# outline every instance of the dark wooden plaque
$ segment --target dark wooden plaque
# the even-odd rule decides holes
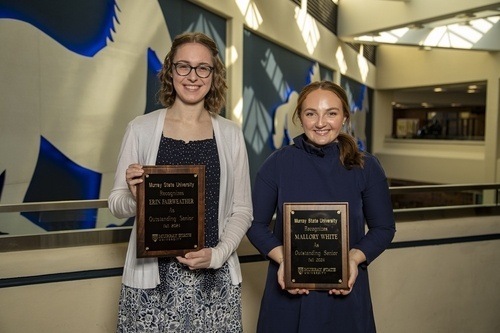
[[[285,277],[285,289],[304,289],[315,290],[348,289],[348,278],[349,274],[348,259],[349,248],[348,221],[348,203],[340,203],[315,203],[284,203],[284,245],[285,257],[284,261]]]
[[[137,198],[137,257],[163,257],[183,255],[188,252],[199,250],[204,247],[205,191],[205,165],[191,165],[183,166],[173,165],[171,166],[144,166],[143,182],[138,185]]]

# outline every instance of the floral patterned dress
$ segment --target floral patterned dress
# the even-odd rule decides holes
[[[159,271],[161,283],[154,289],[138,289],[122,285],[120,299],[117,332],[130,333],[187,332],[191,333],[200,332],[242,332],[241,315],[241,286],[232,284],[227,263],[219,269],[190,270],[173,258],[159,258]],[[215,247],[218,242],[218,213],[220,168],[215,138],[188,142],[162,137],[156,163],[158,165],[205,165],[205,235],[206,247]]]

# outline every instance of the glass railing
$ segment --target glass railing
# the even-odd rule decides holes
[[[107,199],[87,200],[7,204],[0,205],[0,252],[93,245],[127,242],[130,234],[131,228],[125,220],[118,221],[109,213]],[[500,215],[500,205],[499,200],[500,182],[490,184],[434,185],[403,186],[390,187],[396,221],[400,222],[451,218],[455,217]],[[46,213],[90,210],[94,210],[101,220],[106,220],[106,223],[97,223],[95,227],[49,231],[40,228],[21,231],[16,234],[2,232],[2,227],[18,219],[21,214],[35,213],[41,216]],[[74,225],[68,224],[69,229]]]
[[[400,186],[390,188],[394,211],[396,222],[441,219],[457,217],[477,216],[500,215],[500,205],[499,200],[500,184],[496,183],[489,184],[470,184],[436,185]]]

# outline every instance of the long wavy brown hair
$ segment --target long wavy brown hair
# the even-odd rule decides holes
[[[226,69],[219,56],[219,52],[215,43],[210,37],[200,32],[189,32],[178,35],[174,39],[170,51],[166,56],[161,70],[158,75],[161,85],[158,95],[158,100],[163,106],[167,108],[172,106],[176,98],[176,92],[173,85],[173,77],[172,73],[173,67],[173,60],[179,47],[184,44],[189,43],[198,43],[203,45],[209,49],[211,53],[214,69],[212,73],[212,83],[209,91],[205,97],[204,104],[205,109],[211,114],[219,114],[225,103],[227,89],[226,76]]]
[[[300,121],[300,117],[302,112],[302,105],[307,96],[312,92],[319,89],[329,91],[335,94],[341,100],[343,116],[346,120],[344,126],[350,127],[350,109],[347,95],[344,89],[340,86],[330,81],[323,80],[325,81],[316,81],[309,84],[302,89],[299,95],[297,103],[292,119],[294,123],[298,120]],[[340,151],[340,160],[343,166],[349,170],[356,166],[363,167],[364,163],[364,153],[360,151],[354,138],[346,132],[340,132],[337,138],[339,143]]]

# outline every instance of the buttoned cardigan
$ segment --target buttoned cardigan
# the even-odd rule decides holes
[[[236,250],[252,221],[252,215],[251,192],[248,159],[245,143],[241,129],[237,124],[216,114],[211,119],[217,147],[220,164],[220,192],[218,212],[219,242],[212,250],[210,268],[216,269],[221,267],[227,260],[229,266],[232,283],[236,285],[242,282],[241,270]],[[128,166],[134,163],[138,163],[142,165],[155,165],[160,142],[162,135],[167,109],[160,109],[148,114],[138,116],[128,124],[120,150],[114,184],[108,199],[109,208],[113,215],[119,218],[129,218],[136,215],[136,201],[128,188],[125,177]],[[127,251],[122,279],[123,284],[136,288],[153,288],[160,283],[159,275],[158,262],[156,258],[136,258],[137,239],[136,223],[134,222]]]

